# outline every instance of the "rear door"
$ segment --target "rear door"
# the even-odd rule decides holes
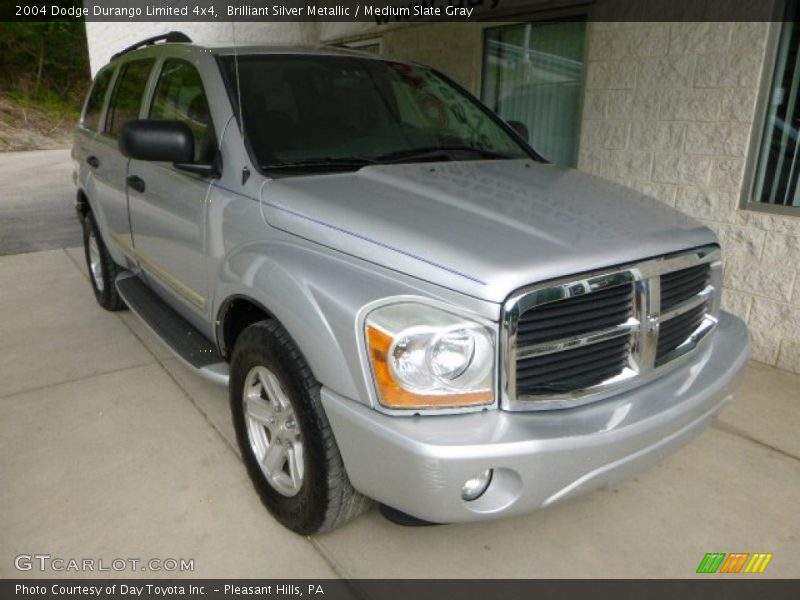
[[[105,112],[104,124],[101,132],[94,138],[90,153],[85,159],[93,170],[95,210],[99,213],[98,220],[113,254],[115,246],[132,258],[133,254],[126,188],[126,180],[128,161],[118,150],[118,138],[123,125],[128,121],[139,117],[149,78],[155,59],[145,58],[122,63],[116,78],[108,107]]]
[[[128,169],[129,180],[135,179],[137,184],[128,188],[131,223],[136,250],[141,266],[151,278],[161,285],[156,288],[179,303],[201,314],[205,312],[208,289],[208,270],[205,250],[206,232],[206,203],[212,179],[175,169],[171,164],[131,160]],[[213,163],[218,151],[217,140],[206,93],[200,73],[189,61],[178,58],[165,58],[161,65],[146,118],[161,120],[180,120],[188,125],[194,136],[194,162]]]
[[[94,197],[94,166],[96,158],[93,151],[95,137],[101,129],[103,111],[115,70],[115,67],[107,67],[98,73],[94,80],[91,90],[86,100],[78,126],[72,152],[72,157],[75,162],[75,169],[78,179],[78,184],[90,197]]]

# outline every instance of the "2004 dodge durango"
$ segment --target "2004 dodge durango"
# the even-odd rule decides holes
[[[90,281],[99,305],[108,310],[132,309],[196,373],[228,387],[232,417],[246,467],[266,507],[285,526],[303,535],[330,530],[363,513],[372,498],[402,517],[444,523],[517,515],[622,479],[652,464],[700,433],[730,397],[749,350],[748,332],[742,321],[720,309],[722,267],[718,241],[708,228],[648,197],[584,173],[551,165],[528,145],[524,124],[503,121],[443,74],[419,65],[331,49],[199,47],[175,31],[124,50],[99,72],[85,103],[72,154]]]

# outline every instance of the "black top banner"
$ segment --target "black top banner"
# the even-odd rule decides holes
[[[170,22],[200,21],[207,22],[251,21],[278,22],[325,21],[330,22],[371,22],[379,24],[398,22],[433,21],[465,22],[474,21],[522,21],[545,17],[555,18],[578,7],[584,8],[590,21],[780,21],[786,1],[796,0],[83,0],[3,0],[0,4],[0,21],[65,21],[74,20],[124,22],[137,21]]]

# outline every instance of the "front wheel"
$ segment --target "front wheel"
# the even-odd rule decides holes
[[[369,508],[370,500],[353,489],[347,475],[336,443],[319,398],[320,386],[286,331],[275,321],[262,321],[246,328],[236,342],[231,362],[230,399],[233,422],[241,452],[250,477],[264,504],[277,520],[290,529],[302,535],[321,533],[343,525]]]

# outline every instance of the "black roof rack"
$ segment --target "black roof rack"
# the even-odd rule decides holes
[[[185,34],[178,31],[172,31],[165,34],[155,36],[145,39],[130,46],[113,55],[111,61],[127,53],[147,46],[156,44],[157,42],[174,43],[190,43],[193,41]]]

